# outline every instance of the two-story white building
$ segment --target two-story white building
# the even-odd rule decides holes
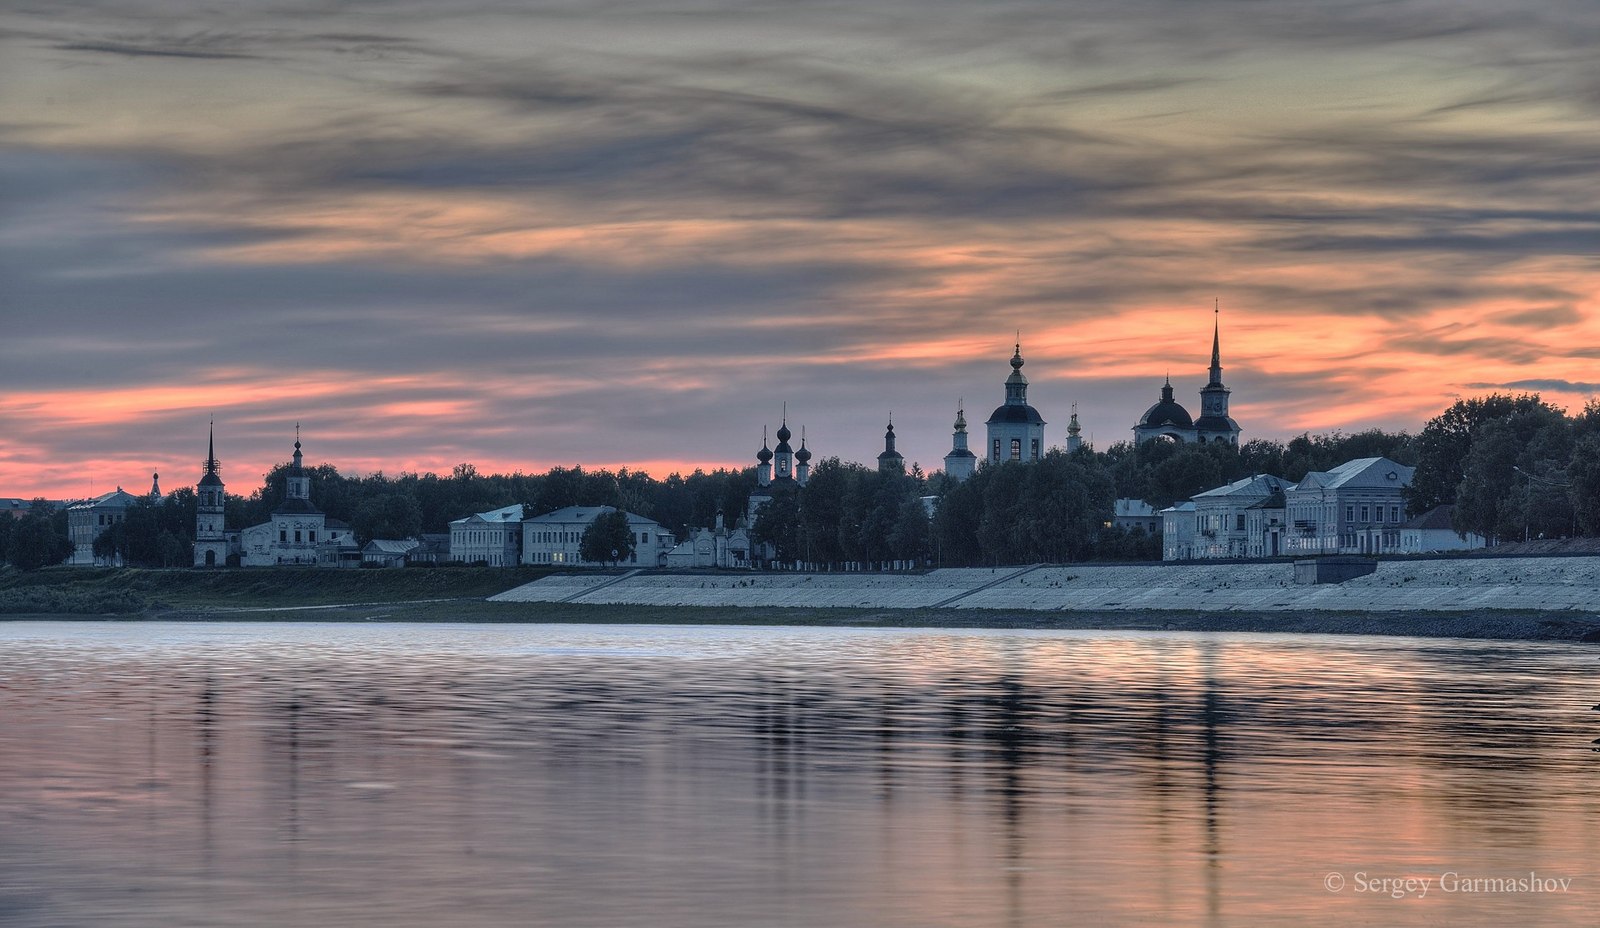
[[[1192,557],[1199,559],[1267,556],[1266,552],[1275,553],[1273,539],[1281,532],[1283,496],[1289,482],[1273,475],[1255,475],[1194,495],[1196,529]],[[1274,500],[1279,514],[1275,521],[1271,517]]]
[[[514,504],[491,511],[475,514],[450,522],[449,560],[467,563],[481,562],[490,566],[513,566],[521,563],[524,546],[523,522],[526,514],[522,504]]]
[[[1163,561],[1188,560],[1194,557],[1194,540],[1196,527],[1195,508],[1194,502],[1184,501],[1162,510],[1160,514],[1162,521]]]
[[[1331,554],[1375,554],[1401,551],[1401,527],[1407,521],[1406,503],[1402,492],[1411,482],[1415,469],[1382,457],[1354,459],[1330,470],[1311,473],[1285,493],[1288,525],[1287,553],[1298,555]]]
[[[580,547],[583,533],[598,516],[618,510],[609,506],[573,506],[523,520],[522,525],[522,564],[538,565],[602,566],[581,560]],[[666,553],[676,545],[673,534],[654,521],[633,513],[625,513],[634,539],[634,552],[623,562],[631,565],[655,567],[665,564]]]

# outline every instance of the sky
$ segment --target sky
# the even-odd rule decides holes
[[[783,413],[817,456],[873,461],[891,414],[902,453],[929,471],[940,467],[961,402],[979,448],[1018,337],[1049,445],[1062,445],[1072,405],[1097,448],[1124,440],[1169,373],[1180,401],[1196,412],[1219,305],[1224,375],[1244,440],[1374,428],[1415,430],[1458,397],[1528,389],[1575,410],[1600,388],[1600,11],[1594,0],[1241,0],[610,2],[52,0],[0,4],[0,496],[67,498],[147,485],[157,470],[167,491],[198,479],[210,419],[230,489],[247,491],[289,454],[299,422],[308,460],[348,473],[541,471],[560,464],[667,472],[748,464]]]

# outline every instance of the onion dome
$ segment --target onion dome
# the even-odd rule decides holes
[[[795,454],[796,460],[803,464],[809,461],[813,456],[806,446],[804,434],[802,434],[802,441],[801,446]]]
[[[792,448],[789,444],[789,440],[792,436],[792,432],[787,428],[786,419],[780,426],[776,433],[778,444],[775,450],[778,454],[787,453],[792,453]]]
[[[1193,427],[1193,421],[1189,413],[1179,404],[1174,399],[1173,389],[1169,379],[1162,388],[1160,401],[1145,412],[1138,423],[1139,427],[1151,427],[1172,426],[1185,429]]]
[[[763,464],[769,463],[773,457],[773,452],[768,448],[768,444],[765,426],[763,432],[763,444],[760,450],[757,454],[758,461]]]
[[[1045,423],[1038,411],[1027,403],[1028,380],[1021,370],[1025,362],[1020,354],[1020,341],[1016,346],[1010,365],[1012,370],[1005,383],[1006,398],[1004,404],[996,408],[987,421],[989,425],[1005,423],[1020,423],[1043,426]]]

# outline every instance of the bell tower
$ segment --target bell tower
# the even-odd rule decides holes
[[[228,549],[225,532],[225,487],[220,475],[220,464],[214,454],[214,421],[208,439],[208,456],[204,464],[204,472],[196,487],[197,499],[197,517],[194,553],[194,567],[220,567],[226,564]]]

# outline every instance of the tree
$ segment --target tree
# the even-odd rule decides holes
[[[610,510],[599,515],[588,525],[581,536],[579,553],[582,560],[594,563],[615,563],[632,558],[636,545],[632,529],[625,512],[618,510]]]
[[[35,499],[29,512],[11,530],[7,554],[8,561],[20,570],[29,571],[61,563],[72,555],[74,547],[66,532],[64,511],[57,511],[42,499]]]
[[[795,492],[781,491],[774,494],[770,501],[759,509],[751,534],[752,540],[759,544],[769,544],[773,546],[775,558],[779,563],[791,563],[800,559],[800,553],[798,543],[800,526],[798,497]]]
[[[1478,429],[1489,421],[1508,418],[1517,413],[1542,413],[1564,418],[1562,410],[1542,402],[1538,394],[1493,394],[1489,396],[1458,401],[1443,413],[1429,421],[1415,440],[1416,470],[1411,484],[1405,491],[1409,511],[1420,514],[1440,504],[1455,502]]]

